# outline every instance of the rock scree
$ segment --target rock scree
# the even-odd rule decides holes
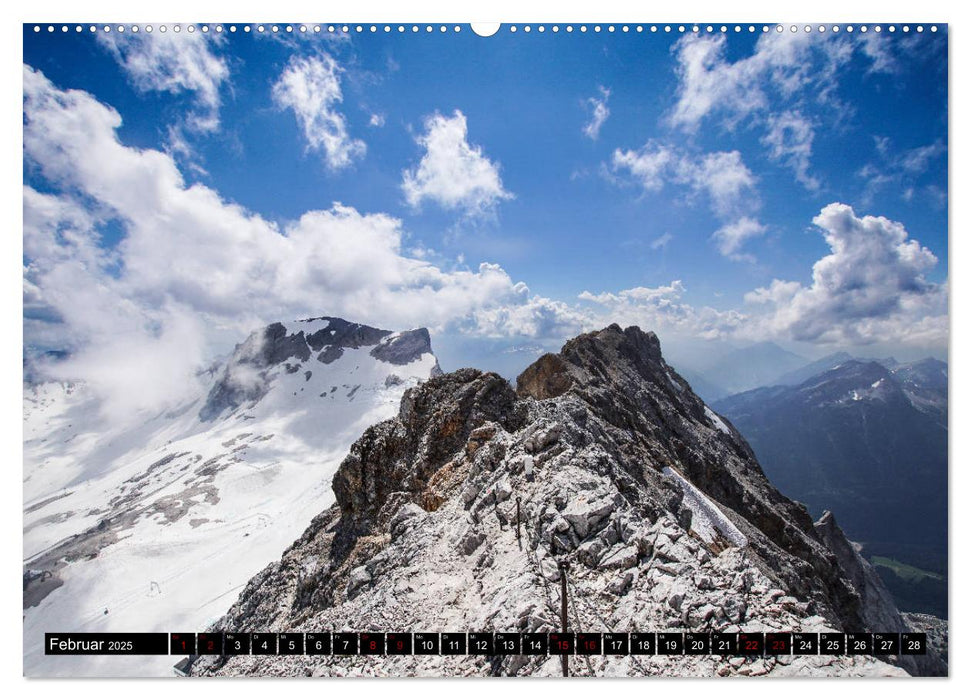
[[[354,444],[332,481],[336,503],[316,516],[302,536],[248,584],[213,631],[556,631],[560,624],[560,563],[566,563],[570,631],[866,631],[877,625],[906,625],[871,569],[850,556],[856,551],[830,517],[816,525],[805,508],[782,495],[767,480],[748,445],[727,419],[716,416],[664,360],[656,334],[614,325],[567,341],[559,354],[544,355],[520,375],[516,390],[499,375],[467,368],[437,376],[405,392],[397,416],[368,428]],[[560,676],[559,657],[503,656],[201,656],[191,665],[193,675],[346,676]],[[570,661],[572,675],[617,676],[884,676],[940,674],[943,667],[935,657],[807,656],[753,658],[687,655],[574,657]]]

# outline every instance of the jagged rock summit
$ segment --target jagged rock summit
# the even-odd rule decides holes
[[[395,333],[333,317],[316,317],[293,322],[288,325],[276,322],[254,332],[242,343],[237,345],[199,412],[200,420],[209,421],[248,402],[255,403],[267,393],[270,383],[267,378],[273,369],[282,366],[288,374],[302,371],[312,373],[316,363],[330,365],[345,355],[346,350],[369,348],[368,354],[371,358],[393,365],[404,366],[417,362],[425,355],[434,358],[428,331],[424,328]],[[441,373],[436,360],[431,375]]]
[[[710,410],[665,362],[655,334],[616,325],[569,340],[559,354],[543,356],[520,376],[516,390],[500,376],[467,368],[431,379],[405,393],[397,416],[367,429],[342,463],[333,481],[337,504],[321,513],[280,559],[253,578],[214,631],[553,631],[559,629],[561,563],[568,565],[569,628],[574,631],[704,631],[863,630],[890,603],[879,595],[866,595],[856,577],[873,575],[868,569],[847,570],[833,546],[852,548],[835,524],[817,529],[805,508],[785,498],[769,484],[745,441],[727,421]],[[560,659],[540,656],[270,657],[199,657],[191,671],[198,675],[560,675]],[[654,675],[899,675],[922,672],[911,659],[811,656],[752,658],[711,656],[573,657],[572,674],[607,676]]]

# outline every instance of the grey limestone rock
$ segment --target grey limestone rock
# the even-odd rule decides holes
[[[894,621],[892,608],[861,584],[848,542],[835,527],[815,526],[805,509],[780,493],[766,479],[749,447],[737,432],[713,429],[703,403],[664,361],[655,334],[613,326],[568,341],[559,354],[544,356],[521,376],[517,391],[500,376],[467,368],[434,378],[405,392],[397,417],[368,428],[351,449],[332,481],[337,503],[321,513],[278,561],[256,576],[213,629],[429,629],[540,632],[554,629],[559,616],[558,581],[565,570],[580,630],[863,630]],[[559,675],[558,658],[523,661],[516,657],[383,657],[379,665],[353,657],[251,657],[198,660],[191,671],[197,675]],[[908,675],[898,658],[801,656],[791,662],[687,655],[639,660],[604,656],[573,664],[581,675],[762,675],[881,676]],[[673,468],[710,502],[687,522],[677,516],[687,501],[663,469]],[[701,519],[715,516],[745,535],[735,539],[701,537]],[[297,576],[311,556],[317,564],[312,577]]]

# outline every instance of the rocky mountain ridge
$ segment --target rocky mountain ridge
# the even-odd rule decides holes
[[[768,482],[747,443],[729,423],[706,406],[664,361],[656,335],[616,325],[569,340],[559,354],[546,354],[520,375],[516,391],[498,375],[467,369],[436,377],[406,392],[397,416],[367,429],[344,460],[332,481],[337,504],[321,513],[284,555],[253,578],[213,631],[551,631],[558,628],[560,564],[569,565],[570,629],[585,631],[863,630],[885,625],[906,628],[872,571],[851,557],[852,547],[830,516],[815,524],[804,507],[784,497]],[[560,675],[559,658],[514,656],[413,657],[200,657],[191,668],[194,675]],[[849,657],[734,658],[688,657],[601,657],[571,661],[580,675],[899,675],[941,672],[932,659]]]

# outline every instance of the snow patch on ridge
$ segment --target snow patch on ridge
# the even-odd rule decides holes
[[[731,432],[723,420],[706,405],[704,408],[706,416],[714,423],[716,428],[727,435],[731,435]]]
[[[679,473],[670,467],[664,467],[663,474],[675,481],[681,486],[684,495],[682,505],[690,510],[692,514],[691,528],[707,543],[711,543],[719,536],[723,537],[731,542],[735,547],[743,547],[747,545],[748,541],[744,534],[732,523],[719,507]]]

